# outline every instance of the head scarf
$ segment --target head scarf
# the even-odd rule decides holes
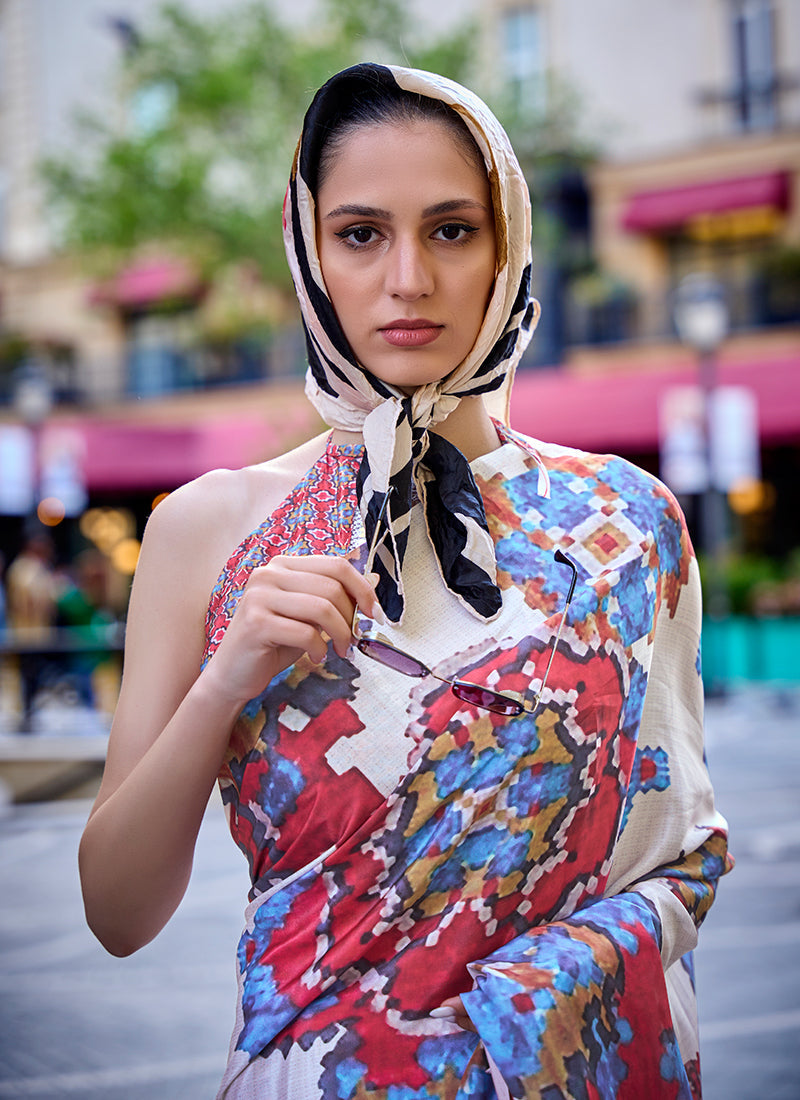
[[[489,621],[499,612],[502,600],[496,581],[496,561],[480,494],[463,453],[429,429],[449,415],[464,396],[508,393],[513,373],[538,321],[538,303],[531,298],[530,201],[526,181],[503,128],[485,104],[469,90],[439,75],[405,68],[362,63],[335,75],[319,90],[308,110],[295,157],[284,209],[284,243],[302,314],[309,358],[305,393],[330,427],[363,433],[365,449],[356,485],[368,543],[380,522],[386,528],[373,566],[379,577],[376,593],[389,620],[400,622],[404,609],[403,570],[414,487],[422,504],[428,533],[445,585],[475,614]],[[464,120],[484,159],[492,196],[497,244],[497,269],[493,291],[476,341],[466,358],[442,381],[421,386],[411,396],[373,376],[353,355],[328,297],[317,253],[314,198],[320,154],[330,122],[350,100],[395,86],[450,105]]]

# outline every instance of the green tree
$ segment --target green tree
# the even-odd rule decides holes
[[[302,114],[314,90],[336,71],[359,60],[372,59],[434,69],[461,80],[469,78],[475,29],[465,23],[434,42],[413,23],[402,0],[319,0],[319,18],[312,27],[298,31],[280,19],[266,0],[229,5],[212,16],[200,16],[173,2],[162,6],[153,22],[138,31],[126,54],[119,77],[122,125],[112,126],[106,120],[115,113],[76,119],[77,137],[70,153],[43,165],[50,203],[61,227],[64,247],[109,264],[154,242],[191,259],[209,273],[243,262],[255,264],[265,282],[288,288],[289,277],[282,252],[280,209]]]

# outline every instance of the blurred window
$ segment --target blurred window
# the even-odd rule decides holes
[[[770,130],[777,125],[777,101],[778,83],[775,65],[774,36],[774,12],[771,0],[731,0],[731,23],[734,75],[733,100],[737,126],[743,130]]]
[[[694,271],[710,272],[725,288],[730,312],[731,329],[740,331],[770,323],[771,319],[765,315],[764,288],[761,273],[764,269],[775,246],[775,237],[767,235],[738,238],[718,238],[680,234],[667,239],[671,286],[677,286],[683,276]]]
[[[146,313],[129,317],[127,325],[128,392],[140,397],[154,396],[179,390],[195,388],[198,382],[196,366],[196,334],[193,314],[189,311],[178,311],[171,313]]]
[[[520,5],[504,10],[501,16],[501,50],[504,73],[517,108],[541,108],[544,91],[544,68],[543,17],[538,7],[531,5]]]
[[[196,308],[186,308],[128,314],[125,321],[126,333],[127,393],[139,397],[150,397],[186,390],[200,390],[260,380],[280,372],[280,356],[273,356],[271,336],[265,331],[244,332],[223,338],[210,339],[204,334]],[[304,360],[297,352],[291,360],[291,367]]]

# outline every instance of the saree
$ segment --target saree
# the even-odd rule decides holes
[[[393,1100],[512,1097],[583,1098],[700,1097],[690,953],[720,877],[731,865],[703,757],[699,573],[680,510],[664,485],[619,458],[586,454],[527,439],[498,424],[499,449],[470,464],[494,545],[503,607],[491,624],[470,615],[441,584],[413,507],[407,576],[408,610],[402,626],[385,628],[395,642],[439,674],[522,694],[540,689],[552,649],[553,660],[536,710],[509,718],[473,708],[432,676],[414,681],[355,652],[343,660],[331,649],[321,666],[302,658],[247,705],[235,727],[219,783],[234,839],[248,860],[253,887],[237,956],[238,1001],[228,1066],[218,1096]],[[236,549],[215,587],[207,614],[207,660],[219,643],[251,571],[278,553],[339,553],[363,569],[366,553],[355,485],[362,449],[329,441],[325,452],[280,507]],[[477,1031],[429,1015],[443,1000],[460,993]],[[558,547],[575,562],[579,578],[562,633],[554,645],[570,577],[553,556]]]

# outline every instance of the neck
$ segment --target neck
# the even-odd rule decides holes
[[[451,414],[431,429],[459,449],[469,462],[496,449],[499,445],[498,435],[481,396],[463,398]]]
[[[464,397],[450,415],[430,429],[458,448],[464,455],[468,462],[496,449],[499,445],[499,438],[481,397]],[[362,442],[361,433],[334,429],[333,438],[338,445],[348,445]]]

